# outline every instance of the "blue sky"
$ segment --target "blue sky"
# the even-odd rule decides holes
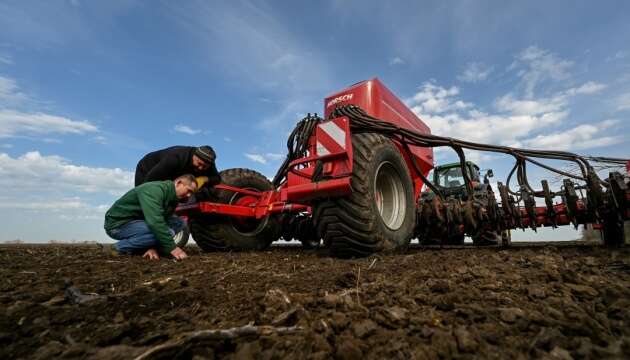
[[[377,77],[415,110],[437,134],[506,145],[569,150],[587,154],[629,157],[630,120],[630,4],[626,1],[583,2],[565,1],[498,2],[494,1],[324,1],[312,2],[278,1],[13,1],[1,0],[0,5],[0,185],[0,240],[106,240],[101,226],[105,209],[132,185],[134,165],[145,153],[171,145],[212,145],[218,153],[218,168],[250,167],[272,177],[285,154],[286,135],[306,112],[323,112],[323,98],[360,80]],[[471,154],[483,168],[493,167],[498,180],[507,173],[509,162],[495,155]],[[547,239],[575,238],[577,234],[567,229],[538,236]],[[437,161],[444,162],[454,159],[448,151],[437,151]],[[549,176],[535,171],[533,177]],[[529,232],[520,237],[534,238]]]

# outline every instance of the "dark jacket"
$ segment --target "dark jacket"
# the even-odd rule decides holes
[[[162,181],[148,182],[141,185],[130,190],[114,203],[106,213],[104,227],[107,233],[133,220],[144,220],[156,238],[159,244],[159,252],[164,255],[169,254],[176,246],[168,226],[168,219],[174,214],[178,201],[173,181]]]
[[[184,174],[192,174],[195,176],[208,176],[208,186],[213,186],[220,183],[221,179],[214,162],[211,165],[207,170],[201,172],[192,166],[192,156],[196,147],[180,146],[174,146],[149,153],[140,160],[137,166],[135,176],[135,186],[151,181],[172,180]]]

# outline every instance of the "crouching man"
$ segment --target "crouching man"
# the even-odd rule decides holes
[[[193,175],[187,174],[178,177],[174,180],[156,181],[147,182],[130,190],[114,203],[110,209],[106,212],[104,228],[108,236],[118,241],[114,246],[118,253],[122,254],[143,255],[143,257],[157,260],[161,256],[172,256],[177,259],[183,259],[187,257],[185,251],[175,245],[173,237],[184,225],[183,220],[175,215],[175,209],[178,203],[187,199],[197,190],[197,184]]]

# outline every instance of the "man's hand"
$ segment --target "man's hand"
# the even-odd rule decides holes
[[[159,260],[159,256],[157,251],[154,249],[149,249],[144,253],[143,258],[146,258],[150,260]]]
[[[180,260],[184,259],[188,257],[184,250],[178,247],[177,247],[169,253],[175,258],[175,259]]]

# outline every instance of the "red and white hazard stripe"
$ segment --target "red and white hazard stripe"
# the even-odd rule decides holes
[[[316,137],[317,140],[316,145],[318,155],[324,155],[346,151],[346,146],[348,134],[347,118],[338,118],[331,121],[323,122],[318,125]]]

